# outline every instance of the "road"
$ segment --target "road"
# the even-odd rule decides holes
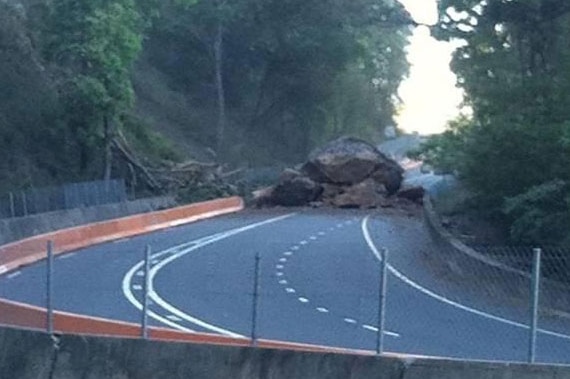
[[[371,350],[375,348],[378,307],[379,267],[378,253],[383,247],[390,250],[385,341],[385,351],[473,359],[525,361],[528,336],[526,313],[504,306],[488,303],[484,297],[474,298],[462,294],[460,289],[448,285],[431,270],[422,258],[425,251],[437,252],[420,217],[395,211],[371,211],[293,210],[247,211],[120,241],[99,245],[58,257],[55,262],[54,301],[57,309],[78,313],[139,323],[142,281],[141,262],[146,244],[152,245],[151,323],[188,331],[204,331],[236,336],[251,335],[255,255],[260,254],[260,290],[256,334],[263,338]],[[45,263],[41,262],[0,278],[0,296],[41,306],[45,303]],[[570,363],[570,328],[565,325],[550,325],[543,322],[538,345],[538,360],[544,362]]]

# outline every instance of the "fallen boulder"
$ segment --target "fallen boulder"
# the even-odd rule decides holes
[[[379,206],[384,203],[384,196],[386,193],[385,187],[382,185],[369,178],[364,181],[346,188],[343,193],[341,193],[334,197],[330,202],[331,205],[341,208],[374,208]]]
[[[425,189],[423,187],[417,186],[416,187],[402,188],[397,194],[398,198],[403,198],[420,204],[423,203],[423,198],[425,193]]]
[[[361,182],[370,176],[374,172],[385,168],[393,171],[394,167],[400,167],[381,153],[372,145],[364,141],[350,137],[343,137],[329,143],[323,147],[315,150],[309,155],[309,160],[304,164],[302,169],[304,173],[314,181],[322,183],[326,182],[330,183],[351,185]],[[400,180],[402,171],[400,168]]]
[[[261,206],[266,205],[299,206],[309,205],[315,207],[326,205],[343,208],[360,208],[393,207],[395,203],[392,195],[398,192],[402,183],[404,170],[395,162],[380,152],[372,145],[364,141],[350,137],[343,137],[331,142],[323,147],[315,150],[311,153],[307,162],[295,169],[287,169],[282,172],[276,185],[254,195],[257,204]],[[401,197],[415,199],[419,195],[413,192],[402,192]]]
[[[271,202],[276,205],[291,206],[300,206],[307,205],[312,202],[317,200],[323,189],[320,185],[309,178],[301,175],[300,172],[297,176],[291,172],[287,172],[282,175],[279,183],[275,186],[271,192]]]

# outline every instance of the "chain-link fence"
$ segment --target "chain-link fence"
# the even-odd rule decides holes
[[[96,181],[66,184],[58,187],[33,188],[27,190],[0,195],[0,218],[5,218],[18,217],[53,211],[115,203],[126,201],[127,197],[126,182],[122,179],[108,181]]]

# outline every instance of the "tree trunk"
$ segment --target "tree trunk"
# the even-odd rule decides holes
[[[112,134],[111,127],[109,119],[107,115],[104,115],[104,140],[105,148],[104,146],[105,151],[104,164],[104,173],[103,180],[107,183],[109,183],[111,178],[112,164]]]
[[[225,97],[223,77],[223,25],[221,20],[219,20],[218,25],[216,39],[214,43],[215,73],[216,88],[217,92],[218,108],[217,141],[216,139],[217,147],[217,153],[220,157],[223,153],[225,133],[226,123],[226,112]]]

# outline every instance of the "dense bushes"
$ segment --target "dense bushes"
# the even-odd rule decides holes
[[[432,30],[438,37],[446,39],[462,39],[465,43],[455,53],[452,65],[466,94],[465,101],[472,109],[472,116],[454,122],[445,134],[433,138],[418,154],[446,170],[454,171],[475,193],[478,206],[505,217],[510,227],[510,234],[514,242],[551,244],[569,242],[570,228],[570,42],[566,37],[570,27],[570,5],[565,1],[554,0],[526,1],[512,1],[496,0],[484,2],[448,0],[440,2],[440,23]]]

